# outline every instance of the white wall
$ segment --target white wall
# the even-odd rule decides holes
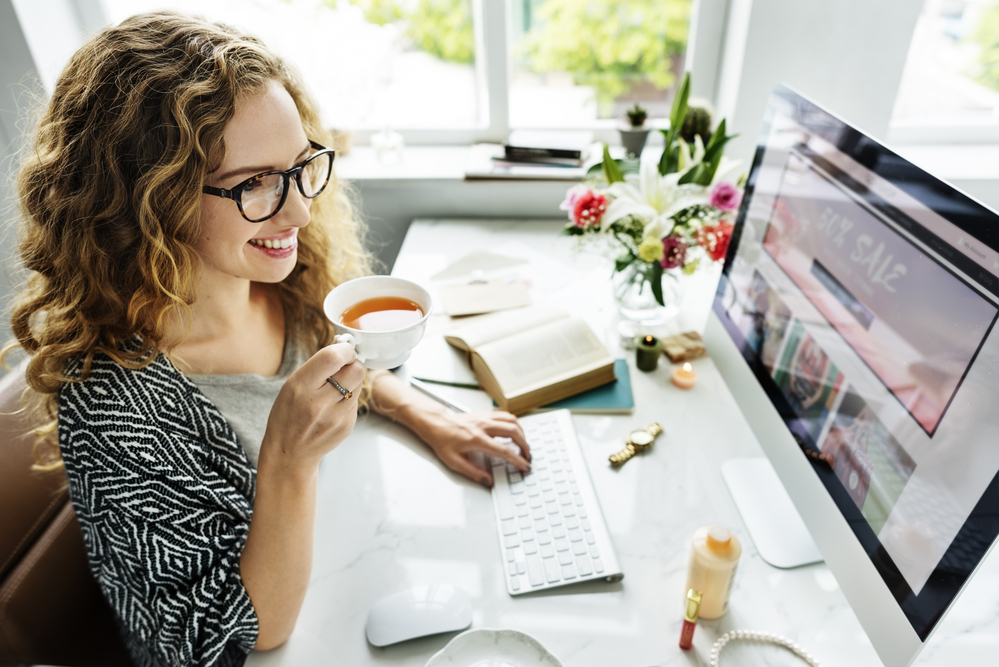
[[[730,154],[748,160],[752,158],[768,95],[777,83],[784,82],[878,140],[884,140],[916,21],[922,4],[920,0],[730,0],[724,53],[716,91],[719,114],[728,117],[729,129],[741,135],[730,144]]]

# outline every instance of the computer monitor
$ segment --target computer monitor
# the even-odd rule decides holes
[[[772,95],[706,333],[706,346],[885,666],[909,665],[996,541],[999,524],[999,215],[934,177],[789,88],[779,85]]]

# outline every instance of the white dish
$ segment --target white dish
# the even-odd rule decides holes
[[[424,667],[563,667],[562,663],[532,636],[516,630],[508,629],[483,629],[471,629],[455,637],[440,651],[430,658]]]

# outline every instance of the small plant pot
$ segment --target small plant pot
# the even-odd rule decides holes
[[[629,129],[621,128],[619,130],[622,145],[628,157],[639,157],[645,145],[650,130],[643,128],[633,128]]]

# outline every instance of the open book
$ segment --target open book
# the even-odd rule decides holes
[[[496,402],[500,408],[516,415],[613,381],[615,377],[613,358],[585,322],[558,309],[544,306],[532,306],[526,308],[501,311],[481,316],[453,328],[444,335],[447,342],[470,353],[471,365],[482,387]]]

